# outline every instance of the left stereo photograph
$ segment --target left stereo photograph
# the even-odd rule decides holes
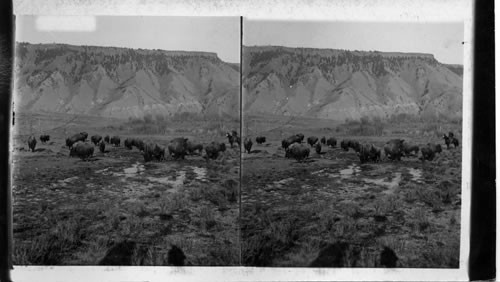
[[[13,265],[116,265],[227,266],[240,265],[239,221],[240,161],[240,56],[241,17],[115,17],[109,16],[87,17],[55,17],[17,16],[16,21],[14,83],[12,100],[14,113],[11,133],[11,186],[13,202]]]

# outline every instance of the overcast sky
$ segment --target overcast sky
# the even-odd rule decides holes
[[[259,45],[276,45],[294,47],[324,48],[373,51],[432,53],[440,63],[463,64],[463,53],[464,27],[463,23],[403,23],[399,22],[385,23],[361,22],[313,22],[281,21],[243,20],[243,44],[248,46]]]
[[[225,62],[240,62],[240,17],[169,17],[109,16],[87,17],[53,17],[19,16],[16,19],[16,41],[20,42],[41,43],[64,43],[78,45],[109,46],[134,48],[215,52]]]

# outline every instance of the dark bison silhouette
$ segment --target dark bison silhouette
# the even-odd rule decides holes
[[[319,139],[318,138],[314,136],[311,136],[307,138],[307,143],[312,147],[317,143]]]
[[[118,147],[120,146],[121,140],[119,136],[113,136],[112,138],[111,136],[110,143],[114,146]]]
[[[403,146],[404,140],[402,139],[393,139],[389,141],[384,145],[384,152],[388,159],[392,160],[396,160],[400,161],[403,154]]]
[[[262,144],[266,142],[266,137],[262,136],[258,136],[257,138],[256,136],[256,143],[258,144]]]
[[[308,156],[309,158],[310,150],[306,145],[295,143],[291,145],[286,149],[285,157],[288,158],[293,158],[299,162],[300,162],[304,161]]]
[[[169,155],[175,159],[184,159],[188,152],[188,145],[187,143],[188,139],[183,137],[179,137],[174,139],[169,142],[168,147]]]
[[[36,144],[37,142],[35,137],[33,136],[29,136],[28,141],[28,145],[29,149],[33,152],[35,151]]]
[[[203,150],[203,145],[198,143],[194,143],[188,140],[187,143],[187,150],[190,155],[192,155],[196,153],[201,154]]]
[[[94,150],[94,146],[90,145],[90,144],[79,141],[72,146],[70,150],[70,154],[68,154],[72,157],[76,156],[83,160],[87,160],[91,157],[93,156]]]
[[[109,144],[110,143],[110,139],[109,135],[107,135],[104,137],[104,141]]]
[[[91,138],[91,142],[95,144],[93,145],[98,145],[101,140],[102,140],[102,136],[98,135],[93,135]]]
[[[323,136],[320,140],[321,144],[326,144],[326,137]]]
[[[329,137],[327,141],[326,139],[326,145],[330,147],[335,148],[337,143],[337,142],[336,138],[332,137],[330,137],[330,139]]]
[[[40,136],[40,141],[43,143],[45,143],[50,140],[50,136],[45,134],[44,134]]]
[[[233,130],[232,133],[227,132],[226,135],[226,136],[228,139],[229,145],[230,143],[231,148],[233,148],[233,144],[236,143],[239,145],[237,146],[241,146],[241,138],[239,137],[237,132]]]
[[[206,157],[207,161],[210,159],[217,159],[219,155],[220,152],[224,152],[226,149],[225,144],[223,143],[211,142],[210,144],[205,147]]]
[[[82,133],[78,133],[66,139],[66,146],[71,149],[72,146],[79,141],[83,142],[85,141],[87,137]]]
[[[248,138],[245,138],[244,143],[244,147],[247,152],[248,153],[250,154],[253,143],[251,139],[251,138],[246,137]]]
[[[102,139],[99,143],[99,149],[101,153],[104,153],[105,151],[105,143]]]
[[[427,160],[432,161],[437,153],[441,153],[442,151],[441,145],[437,144],[428,143],[426,147],[421,148],[421,151],[422,155],[421,160],[423,161]]]

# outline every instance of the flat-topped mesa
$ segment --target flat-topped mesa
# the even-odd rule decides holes
[[[110,54],[114,55],[132,52],[143,55],[160,54],[171,57],[182,56],[203,57],[217,60],[221,60],[215,52],[195,51],[171,50],[153,49],[132,48],[108,46],[95,46],[81,45],[83,46],[60,43],[51,43],[47,44],[41,43],[35,44],[24,42],[16,42],[17,46],[21,48],[26,48],[45,51],[50,50],[64,50],[82,52],[101,53],[106,55]]]
[[[244,46],[246,52],[255,53],[266,52],[281,51],[281,52],[297,54],[318,55],[323,57],[340,56],[348,53],[355,56],[375,56],[379,55],[385,58],[403,58],[408,57],[419,58],[434,61],[436,61],[434,55],[429,53],[403,52],[392,52],[370,51],[351,50],[339,49],[316,48],[300,47],[272,46]]]

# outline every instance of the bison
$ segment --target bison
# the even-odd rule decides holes
[[[86,136],[82,133],[78,133],[66,139],[66,144],[70,150],[72,146],[79,141],[84,142],[86,140]]]
[[[321,150],[322,148],[320,142],[317,142],[314,146],[315,150],[317,154],[321,154]]]
[[[203,145],[201,144],[192,143],[191,141],[187,141],[187,150],[190,155],[194,154],[197,150],[199,154],[201,154],[203,150]]]
[[[144,151],[144,147],[145,145],[143,141],[139,139],[135,139],[135,138],[131,140],[131,145],[134,146],[141,151]]]
[[[300,136],[296,135],[292,135],[294,136],[291,136],[286,139],[282,140],[282,147],[285,149],[287,149],[291,144],[296,143],[301,143],[301,139]]]
[[[178,158],[184,159],[186,154],[187,154],[187,143],[188,139],[186,138],[181,137],[173,139],[168,145],[168,149],[170,157],[171,156],[175,159],[180,159]]]
[[[377,148],[371,144],[367,144],[363,145],[360,145],[360,150],[358,154],[360,159],[361,164],[369,161],[376,162],[380,161],[381,155],[381,150]]]
[[[91,138],[91,142],[95,144],[93,145],[96,145],[97,146],[102,139],[102,136],[98,135],[93,135]]]
[[[326,137],[323,136],[320,140],[321,144],[324,144],[325,146],[326,142]]]
[[[348,151],[349,150],[349,146],[350,142],[349,140],[342,140],[340,144],[341,148],[345,151]]]
[[[50,136],[45,134],[44,134],[40,136],[40,141],[43,143],[45,143],[50,140]]]
[[[256,136],[256,143],[258,144],[262,144],[266,142],[266,137],[262,136],[258,136],[257,138]]]
[[[105,151],[105,143],[102,139],[99,143],[99,149],[101,153],[104,153]]]
[[[120,137],[116,136],[112,136],[114,137],[111,137],[110,142],[113,146],[119,147],[121,142]]]
[[[295,143],[291,145],[286,149],[285,157],[288,158],[293,158],[300,162],[304,161],[308,156],[309,158],[310,151],[308,147],[304,145],[296,143]]]
[[[251,138],[246,137],[248,138],[245,138],[244,143],[244,147],[246,151],[250,154],[253,143],[251,139]]]
[[[400,139],[393,139],[389,141],[384,145],[384,151],[387,157],[391,160],[396,160],[400,161],[403,153],[403,146],[404,140]]]
[[[349,141],[348,146],[348,147],[352,148],[355,152],[359,153],[361,149],[361,146],[359,142],[358,141],[354,141],[353,140]]]
[[[327,141],[326,139],[326,145],[331,147],[334,148],[336,147],[337,141],[334,137],[330,137],[330,139],[329,137]]]
[[[226,149],[226,148],[224,143],[220,143],[212,142],[210,144],[205,147],[207,162],[209,158],[210,159],[217,159],[219,155],[220,152],[224,152]]]
[[[81,141],[85,142],[88,136],[88,133],[86,132],[81,132],[80,134],[84,136],[84,139]]]
[[[110,143],[110,139],[109,135],[107,135],[104,137],[104,141],[109,144]]]
[[[133,145],[133,139],[127,138],[124,141],[124,145],[127,149],[131,150]]]
[[[404,142],[403,145],[403,154],[405,157],[409,157],[409,156],[413,155],[413,151],[415,156],[419,151],[419,147],[417,145]]]
[[[441,153],[442,151],[441,145],[437,144],[438,145],[429,143],[427,145],[421,149],[422,155],[421,160],[423,161],[427,160],[432,161],[437,153]]]
[[[233,148],[233,144],[236,143],[239,145],[237,146],[241,146],[241,139],[238,135],[236,131],[233,130],[231,134],[228,131],[226,134],[227,139],[228,137],[228,141],[230,144],[231,148]]]
[[[318,142],[318,138],[314,136],[311,136],[307,138],[307,143],[312,147]]]
[[[35,151],[36,144],[37,142],[35,137],[33,136],[29,136],[28,141],[28,145],[29,149],[33,152]]]
[[[94,148],[92,145],[79,141],[72,146],[70,150],[70,156],[74,156],[78,157],[83,160],[87,160],[92,156],[94,152]]]
[[[298,143],[302,143],[302,140],[303,142],[305,136],[303,135],[305,134],[299,133],[298,134],[294,135],[298,137]]]

